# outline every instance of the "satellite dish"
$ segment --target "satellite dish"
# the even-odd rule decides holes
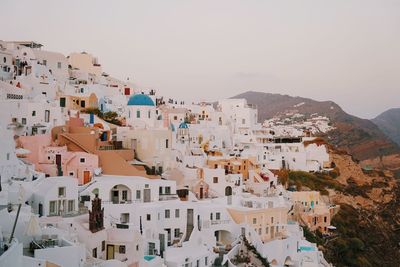
[[[101,168],[97,168],[93,170],[95,171],[94,172],[95,176],[97,176],[101,175],[102,171],[102,169]]]

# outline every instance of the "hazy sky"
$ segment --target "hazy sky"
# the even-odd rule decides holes
[[[333,0],[329,1],[243,0],[172,0],[114,1],[86,0],[62,1],[0,0],[0,16],[2,23],[0,30],[0,40],[34,40],[45,45],[44,49],[62,52],[67,55],[71,52],[87,51],[97,56],[105,71],[121,79],[132,78],[140,87],[157,89],[162,95],[189,100],[212,100],[229,97],[248,90],[287,94],[313,98],[317,100],[333,100],[350,113],[366,118],[370,118],[391,107],[400,107],[400,0]]]

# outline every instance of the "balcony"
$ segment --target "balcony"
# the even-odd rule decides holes
[[[180,198],[178,196],[177,194],[160,194],[159,197],[159,201],[175,200]]]
[[[210,221],[211,225],[219,225],[226,224],[230,224],[231,221],[228,219],[226,220],[212,220]]]

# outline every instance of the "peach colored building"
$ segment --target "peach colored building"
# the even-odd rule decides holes
[[[245,201],[242,207],[236,207],[228,208],[229,213],[237,224],[245,223],[252,227],[259,235],[262,241],[264,242],[281,237],[286,236],[286,231],[285,226],[287,223],[287,214],[288,208],[284,206],[278,205],[276,206],[271,202],[264,205],[261,203],[255,203],[251,201]]]

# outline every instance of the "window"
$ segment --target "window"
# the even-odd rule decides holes
[[[327,217],[325,215],[324,220],[325,224],[327,221]]]
[[[196,263],[196,267],[200,267],[200,260],[197,260]]]
[[[61,98],[60,99],[60,107],[65,107],[66,105],[66,99],[67,98],[63,97]]]
[[[32,111],[32,117],[36,116],[36,111]]]
[[[205,264],[207,267],[208,263],[208,257],[205,257]]]
[[[176,121],[177,120],[177,116],[174,116],[174,120]]]
[[[69,172],[69,176],[74,176],[74,172]]]
[[[151,118],[151,111],[149,109],[148,114],[148,118]]]
[[[257,223],[257,219],[255,218],[253,218],[253,224],[256,224]]]
[[[92,250],[92,254],[93,258],[97,258],[97,248],[95,248]]]
[[[177,229],[174,229],[174,236],[175,238],[179,238],[180,233],[180,229],[179,228],[175,228]]]
[[[105,240],[103,240],[102,243],[102,251],[105,251]]]
[[[213,220],[213,213],[210,213],[210,220]]]
[[[218,177],[213,177],[213,183],[218,183]]]
[[[146,220],[149,221],[151,220],[151,214],[147,214],[146,216]]]
[[[6,159],[9,160],[10,160],[10,153],[7,153],[6,155]]]
[[[139,251],[139,245],[136,245],[136,251]]]
[[[64,187],[59,187],[58,190],[58,196],[61,197],[65,197],[66,193],[65,195],[66,188]]]
[[[268,234],[268,232],[269,228],[267,227],[266,226],[265,233]]]
[[[122,193],[122,200],[128,201],[127,200],[127,192],[128,194],[127,190],[123,190]]]
[[[165,194],[171,194],[171,189],[168,185],[166,188],[165,186]]]
[[[47,60],[43,60],[42,64],[45,66],[47,65]]]
[[[258,229],[258,234],[261,235],[261,228]]]
[[[242,124],[245,124],[245,119],[242,119]]]
[[[22,118],[22,124],[25,125],[26,125],[27,121],[26,118]]]
[[[69,212],[73,212],[74,210],[74,200],[68,200],[68,207],[67,211]]]
[[[139,118],[140,118],[140,110],[137,110],[136,113],[136,117]]]
[[[165,141],[165,147],[168,148],[169,146],[169,141],[167,138]]]
[[[220,212],[217,212],[216,215],[216,220],[220,220]]]
[[[80,106],[83,108],[85,108],[85,100],[81,100]]]
[[[274,223],[274,217],[271,217],[271,223]]]
[[[57,65],[58,69],[61,69],[62,65],[61,62],[58,62]]]
[[[45,122],[49,122],[50,120],[50,111],[49,110],[45,110]]]
[[[170,210],[168,209],[166,210],[165,211],[165,218],[170,218]]]
[[[51,214],[55,214],[56,212],[56,201],[50,201],[49,204],[49,213]]]
[[[80,158],[80,163],[85,163],[85,158]]]
[[[119,248],[119,254],[125,254],[126,249],[125,245],[120,245]]]
[[[121,213],[120,219],[121,223],[126,224],[124,223],[129,223],[129,213]]]
[[[175,209],[175,217],[178,218],[179,218],[180,214],[180,210],[179,209]]]
[[[141,197],[141,192],[142,191],[138,190],[136,192],[136,199],[140,199]]]
[[[5,64],[7,60],[6,57],[3,57],[3,61]]]

